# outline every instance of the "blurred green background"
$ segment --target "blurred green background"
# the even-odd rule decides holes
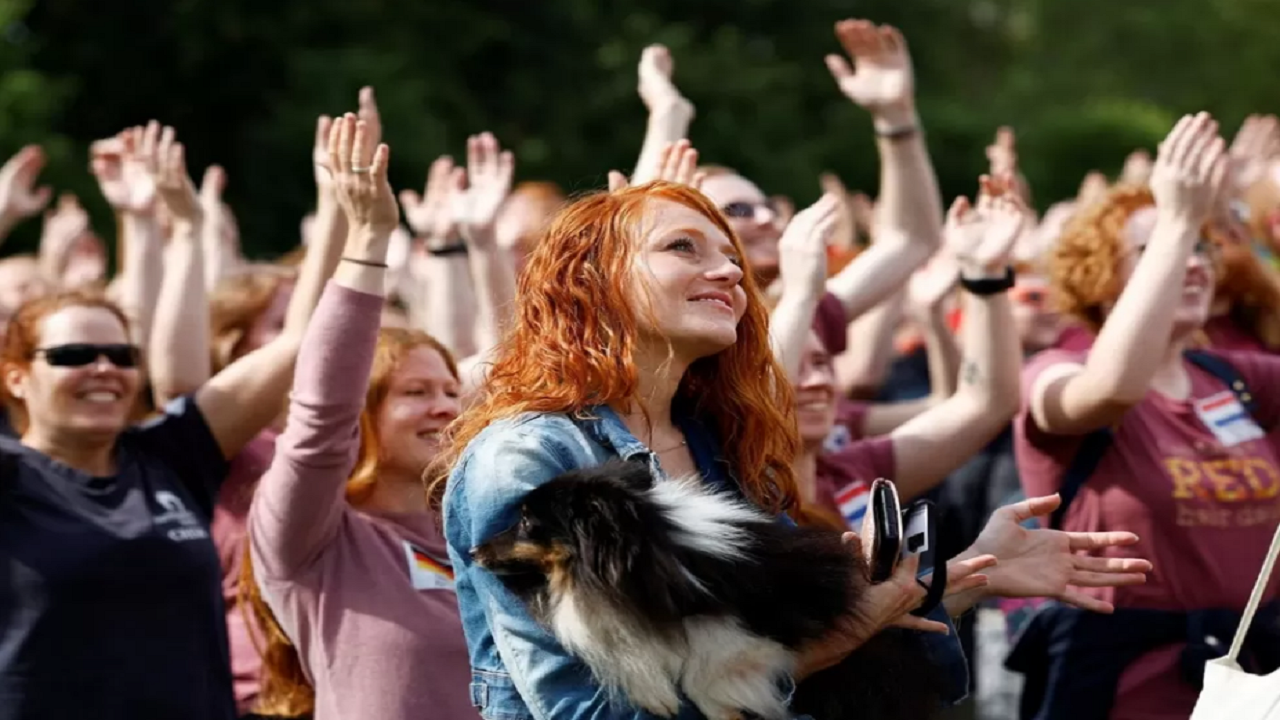
[[[82,197],[104,238],[114,236],[109,214],[87,171],[88,143],[154,117],[177,127],[197,182],[206,163],[222,163],[230,175],[227,199],[237,213],[247,255],[277,255],[297,245],[300,219],[312,206],[314,190],[309,158],[316,114],[353,110],[359,85],[375,86],[393,156],[392,181],[397,188],[420,187],[429,161],[440,153],[462,154],[466,134],[489,129],[517,153],[518,179],[552,179],[573,191],[599,186],[609,168],[629,168],[638,151],[646,116],[635,91],[635,66],[643,45],[663,41],[677,58],[676,82],[698,108],[691,136],[706,161],[737,167],[772,193],[790,194],[800,205],[817,198],[819,172],[836,171],[850,188],[874,192],[877,172],[868,118],[839,94],[821,59],[838,49],[831,27],[838,18],[861,17],[897,25],[906,34],[915,60],[921,109],[945,195],[971,191],[986,162],[983,150],[998,124],[1011,124],[1018,132],[1022,164],[1040,206],[1074,193],[1087,170],[1116,173],[1130,149],[1155,146],[1177,114],[1205,108],[1216,114],[1230,133],[1249,112],[1280,112],[1280,0],[784,0],[119,0],[107,4],[67,0],[0,0],[0,150],[7,156],[29,141],[42,144],[51,156],[43,181]],[[34,248],[40,223],[28,222],[4,250]]]

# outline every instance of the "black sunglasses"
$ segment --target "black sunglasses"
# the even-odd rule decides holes
[[[137,347],[129,344],[97,344],[77,343],[36,349],[33,354],[43,356],[48,365],[62,367],[82,367],[93,363],[100,357],[104,357],[112,364],[119,368],[135,368],[139,361],[139,351]]]
[[[757,203],[747,202],[732,202],[720,208],[722,213],[727,217],[741,219],[754,219],[759,208],[763,207],[777,215],[777,209],[774,203],[767,201]]]

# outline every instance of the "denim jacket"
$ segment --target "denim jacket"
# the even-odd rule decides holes
[[[471,698],[485,720],[644,720],[655,717],[647,712],[611,703],[607,693],[594,682],[587,667],[568,653],[545,628],[533,619],[522,602],[491,573],[472,563],[470,549],[517,522],[519,503],[530,490],[569,470],[594,466],[614,458],[645,461],[656,480],[661,477],[657,456],[632,435],[610,407],[598,406],[574,418],[564,414],[526,414],[492,423],[467,446],[450,476],[444,502],[444,530],[455,575],[455,586],[472,668]],[[708,430],[687,417],[680,423],[703,479],[717,486],[738,488],[728,463],[718,457],[717,445]],[[927,636],[933,660],[948,667],[952,700],[962,699],[968,687],[967,666],[953,630],[949,635]],[[702,716],[691,703],[684,703],[677,720],[700,720]],[[947,621],[941,609],[932,618]]]

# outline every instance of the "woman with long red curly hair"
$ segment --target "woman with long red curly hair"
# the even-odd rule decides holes
[[[508,335],[493,353],[488,381],[475,403],[452,425],[438,467],[450,470],[446,481],[436,480],[429,494],[443,505],[445,529],[472,666],[471,693],[483,716],[565,718],[648,717],[640,711],[613,704],[584,667],[532,618],[527,608],[491,573],[473,562],[469,550],[514,523],[524,494],[562,473],[619,458],[646,463],[653,478],[698,476],[709,485],[736,493],[779,517],[799,509],[793,461],[799,447],[791,385],[771,351],[767,311],[759,287],[743,267],[743,247],[723,216],[703,194],[683,184],[661,181],[582,197],[560,211],[539,240],[522,275]],[[938,631],[940,624],[901,618],[923,598],[909,573],[902,585],[875,586],[857,631],[833,634],[804,653],[794,682],[837,662],[887,623]]]
[[[1070,222],[1052,253],[1050,276],[1062,309],[1098,334],[1090,349],[1053,349],[1035,356],[1022,371],[1025,404],[1014,425],[1017,468],[1027,496],[1061,493],[1064,502],[1050,522],[1071,531],[1131,530],[1141,541],[1103,552],[1113,558],[1149,557],[1156,568],[1146,584],[1081,590],[1116,607],[1114,616],[1085,615],[1060,605],[1040,608],[1022,634],[1010,662],[1029,677],[1022,705],[1040,720],[1086,717],[1119,719],[1186,718],[1194,707],[1205,661],[1225,652],[1214,639],[1233,635],[1280,515],[1280,447],[1266,430],[1280,425],[1280,359],[1271,353],[1197,350],[1197,337],[1209,319],[1221,268],[1217,246],[1206,237],[1226,169],[1225,149],[1215,121],[1203,114],[1184,117],[1161,145],[1150,180],[1150,191],[1120,188]],[[1276,667],[1274,633],[1259,621],[1242,658],[1267,672]],[[1277,587],[1267,594],[1268,616],[1276,612]]]

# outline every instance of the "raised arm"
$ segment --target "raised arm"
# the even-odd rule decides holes
[[[827,289],[843,302],[851,321],[889,297],[896,290],[904,286],[911,273],[931,256],[941,241],[942,213],[940,194],[915,107],[913,70],[906,43],[896,28],[847,19],[836,24],[836,34],[856,65],[851,69],[845,57],[830,55],[825,59],[843,94],[872,113],[881,163],[881,181],[875,220],[875,243],[828,282]]]
[[[276,454],[258,489],[251,517],[251,539],[256,559],[266,574],[285,578],[307,567],[337,533],[343,505],[345,482],[357,458],[359,423],[377,342],[389,237],[398,222],[399,211],[387,179],[388,148],[383,144],[373,148],[367,123],[351,114],[336,120],[330,134],[330,164],[336,196],[349,227],[341,263],[304,335],[285,428],[278,441]]]
[[[946,401],[921,414],[892,432],[896,474],[894,479],[904,500],[920,496],[968,459],[1007,425],[1019,407],[1019,379],[1021,352],[1006,288],[995,293],[966,290],[961,344],[965,355],[958,390]],[[997,281],[1006,277],[1011,252],[1025,217],[1025,207],[1010,187],[1009,177],[994,181],[984,176],[977,206],[971,208],[967,199],[959,197],[948,214],[947,244],[959,263],[962,281]]]
[[[1154,231],[1083,364],[1063,364],[1043,371],[1030,391],[1029,405],[1033,420],[1044,431],[1057,434],[1082,434],[1111,424],[1147,394],[1154,374],[1165,358],[1170,345],[1174,316],[1183,287],[1187,263],[1227,172],[1225,142],[1219,137],[1217,123],[1205,113],[1183,117],[1160,146],[1149,183],[1156,202],[1157,219]]]
[[[908,286],[907,303],[910,315],[922,333],[927,357],[930,394],[921,399],[892,403],[876,403],[869,406],[863,424],[863,434],[869,437],[889,434],[902,425],[926,411],[943,403],[955,392],[960,363],[960,352],[947,320],[947,300],[952,294],[959,276],[959,267],[944,247],[926,267],[914,273]]]
[[[325,116],[318,117],[313,154],[317,192],[317,208],[313,239],[309,245],[300,270],[298,281],[286,312],[285,331],[300,335],[315,310],[328,279],[333,275],[342,253],[344,237],[347,231],[347,221],[335,194],[335,181],[330,172],[319,164],[328,162],[328,139],[332,136],[330,119]],[[358,98],[358,118],[364,122],[371,148],[377,147],[382,137],[382,125],[372,87],[361,88]]]
[[[310,248],[299,275],[283,331],[277,338],[233,363],[200,388],[196,395],[196,401],[224,452],[229,458],[278,417],[284,406],[303,332],[331,270],[333,250],[324,246],[326,235],[319,235],[316,247]],[[355,122],[355,115],[347,114],[348,124]]]
[[[36,179],[46,162],[44,151],[38,145],[26,145],[0,168],[0,243],[22,221],[37,214],[47,206],[52,196],[52,190],[48,187],[35,187]]]
[[[476,302],[467,255],[469,248],[462,240],[455,215],[456,208],[465,196],[466,168],[455,166],[452,158],[443,155],[430,165],[423,195],[411,190],[401,191],[400,198],[407,223],[425,248],[424,253],[411,260],[411,268],[424,287],[414,293],[416,301],[410,312],[413,323],[441,342],[457,357],[473,355],[477,347],[475,322]]]
[[[101,189],[116,213],[120,233],[116,244],[122,249],[120,275],[120,305],[130,320],[136,343],[150,354],[166,263],[164,241],[156,213],[157,186],[152,164],[162,136],[172,143],[173,131],[153,121],[145,128],[131,128],[121,133],[121,153],[114,157],[94,157],[92,163]],[[207,372],[197,382],[191,389],[207,378]],[[156,371],[154,364],[149,363],[153,376]]]
[[[770,316],[770,335],[775,355],[789,377],[797,377],[806,341],[820,300],[824,291],[827,264],[826,245],[838,223],[841,198],[829,193],[823,195],[816,203],[798,214],[787,227],[779,243],[779,281],[782,286],[782,293]]]
[[[183,144],[174,142],[172,131],[166,131],[157,145],[143,150],[160,196],[172,219],[171,239],[163,251],[164,273],[156,305],[155,324],[148,350],[155,399],[159,405],[196,390],[209,379],[211,369],[209,309],[203,264],[204,258],[201,239],[205,217],[204,210],[187,170]]]
[[[694,106],[679,91],[672,80],[674,61],[668,49],[661,45],[651,45],[643,50],[638,69],[638,92],[649,113],[643,145],[631,179],[634,184],[641,184],[657,179],[662,165],[662,154],[665,147],[687,137],[689,126],[695,115]]]
[[[484,381],[489,353],[498,343],[514,302],[516,278],[515,267],[511,253],[498,245],[494,230],[498,212],[509,196],[514,169],[514,157],[510,151],[502,151],[493,134],[486,133],[468,138],[467,188],[457,212],[459,230],[468,250],[467,256],[477,303],[475,323],[476,352],[458,363],[465,396],[473,393]]]

